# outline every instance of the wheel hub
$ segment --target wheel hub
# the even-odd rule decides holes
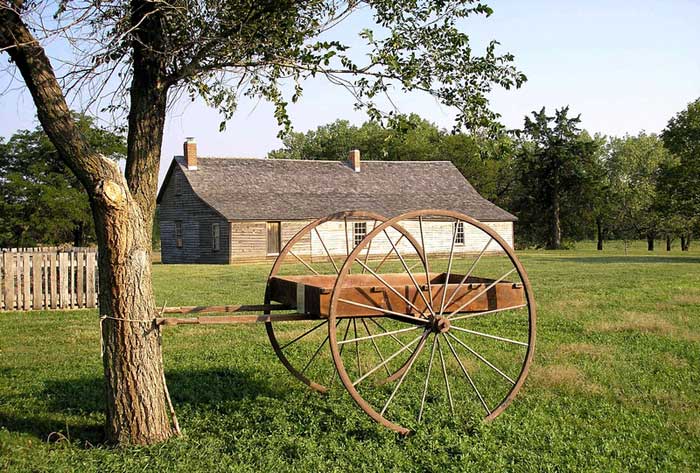
[[[450,320],[446,317],[441,315],[437,315],[432,320],[432,331],[436,333],[447,333],[451,326]]]

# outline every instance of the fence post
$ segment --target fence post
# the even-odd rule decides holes
[[[96,306],[96,297],[97,293],[96,282],[96,262],[97,252],[91,251],[86,254],[86,280],[87,294],[86,307],[92,308]]]
[[[38,252],[32,253],[32,306],[34,310],[41,310],[43,307],[43,298],[44,292],[42,288],[42,266],[43,254]]]
[[[5,310],[14,310],[15,308],[16,295],[15,288],[15,278],[16,270],[14,253],[8,252],[3,253],[3,265],[5,278],[4,279],[4,285],[3,289],[5,304]]]
[[[68,261],[68,253],[62,252],[58,254],[59,265],[58,270],[60,294],[60,308],[63,309],[69,308],[68,293],[69,270]]]
[[[31,268],[30,253],[26,252],[22,254],[22,284],[23,304],[23,308],[25,311],[31,309],[30,300],[31,294],[30,290],[31,282]]]
[[[84,262],[84,252],[80,250],[76,251],[77,265],[77,275],[76,306],[77,308],[85,307],[84,300],[84,273],[85,269]]]
[[[52,252],[47,255],[47,263],[49,271],[47,273],[47,281],[50,281],[50,309],[57,309],[58,292],[57,288],[58,286],[58,282],[56,264],[56,259],[57,257],[55,252]],[[49,308],[49,302],[47,297],[47,308]]]

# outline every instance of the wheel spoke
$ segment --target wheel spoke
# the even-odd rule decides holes
[[[404,259],[389,236],[385,229],[384,232],[391,245],[393,250],[401,262],[402,265],[407,272],[416,289],[418,293],[421,297],[426,305],[427,309],[430,311],[431,315],[435,316],[435,313],[429,302],[426,298],[421,288],[418,284],[413,275],[409,269]]]
[[[355,349],[357,361],[358,373],[361,377],[362,373],[360,356],[359,347],[359,343],[357,340],[357,327],[356,320],[354,317],[352,320],[355,339]]]
[[[422,216],[419,216],[419,227],[420,231],[421,243],[425,265],[426,281],[430,297],[431,307],[434,303],[431,282],[430,275],[428,257],[428,253],[426,249],[424,237],[423,225],[423,221]]]
[[[438,339],[438,350],[440,358],[443,375],[445,380],[446,390],[448,397],[451,412],[454,416],[454,404],[452,396],[449,382],[444,357],[440,343]]]
[[[348,227],[347,216],[345,216],[344,219],[345,234],[346,250],[346,258],[350,253],[349,242]],[[347,273],[351,273],[351,268],[349,268]]]
[[[412,367],[415,361],[418,357],[424,346],[430,331],[426,330],[422,336],[419,344],[415,352],[410,359],[406,368],[380,413],[383,416],[387,409],[389,405],[395,396],[402,384],[408,373]]]
[[[384,357],[375,340],[373,339],[374,338],[370,339],[375,351],[379,357],[382,362],[384,362]],[[360,319],[368,335],[372,335],[370,331],[369,327],[363,318],[361,319]],[[391,374],[387,366],[385,364],[385,369],[388,375],[390,376]]]
[[[498,279],[494,281],[488,286],[459,307],[448,315],[448,318],[451,318],[453,316],[465,307],[466,307],[481,296],[516,270],[516,268],[513,268]]]
[[[481,394],[474,383],[471,377],[468,373],[462,362],[451,343],[447,337],[445,337],[445,341],[446,341],[450,350],[454,356],[458,363],[462,371],[466,377],[470,385],[471,385],[485,410],[490,416],[491,412]]]
[[[512,384],[514,385],[516,383],[512,379],[495,366],[474,350],[467,345],[461,340],[450,333],[446,334],[449,336],[480,360],[488,366],[495,371]]]
[[[350,321],[348,318],[348,324],[347,324],[343,338],[343,343],[347,338],[348,333],[349,331],[350,325]],[[329,383],[329,387],[332,386],[336,378],[332,373],[331,378],[331,379]],[[340,346],[339,353],[342,357],[343,348],[344,350],[344,345],[340,345],[341,342],[338,342]],[[338,324],[342,322],[342,318],[341,320]]]
[[[420,335],[403,347],[393,354],[381,363],[377,365],[369,371],[352,383],[353,387],[362,381],[372,374],[377,370],[384,366],[397,356],[405,351],[410,349],[410,347],[416,343],[424,337],[424,335]],[[413,357],[413,355],[416,352],[411,352]]]
[[[383,278],[370,268],[358,260],[357,259],[357,263],[358,263],[372,275],[382,283],[385,287],[391,291],[417,312],[419,313],[423,313],[426,311],[422,311],[405,297],[395,288],[386,281]]]
[[[326,245],[316,227],[315,226],[314,230],[328,258],[332,264],[337,274],[339,273],[339,270]]]
[[[322,348],[329,339],[329,335],[326,335],[326,336],[322,342],[316,350],[310,359],[301,371],[302,374],[308,369],[316,357],[320,352]],[[339,325],[340,321],[336,322],[336,327]]]
[[[453,325],[451,328],[459,331],[468,333],[488,338],[519,345],[527,347],[528,343],[518,341],[506,338],[488,334],[459,327]]]
[[[283,350],[294,343],[316,330],[323,325],[327,323],[325,320],[324,321],[312,328],[307,331],[301,335],[297,337],[280,348],[280,350]]]
[[[492,237],[491,237],[484,248],[481,251],[474,262],[472,264],[470,268],[466,274],[452,293],[445,306],[448,307],[452,301],[459,290],[471,275],[476,266],[493,239]]]
[[[423,328],[422,326],[414,326],[406,328],[399,329],[392,331],[385,332],[374,335],[359,337],[357,338],[344,340],[337,343],[340,345],[348,343],[356,343],[360,341],[367,340],[372,340],[380,337],[389,336],[396,334]]]
[[[427,393],[429,384],[431,370],[433,362],[436,349],[438,336],[435,334],[432,346],[430,358],[427,371],[426,379],[424,387],[423,394],[421,400],[421,406],[419,411],[418,420],[419,424],[421,421],[423,412]]]
[[[373,317],[368,318],[384,332],[387,332],[387,330],[375,320],[374,319]],[[396,336],[392,334],[390,337],[393,340],[397,343],[402,346],[405,346],[405,344],[399,340]],[[413,353],[412,349],[410,353]]]
[[[342,302],[351,305],[368,309],[379,311],[387,314],[396,316],[402,319],[411,320],[419,323],[423,325],[428,323],[427,319],[415,317],[410,315],[393,311],[376,306],[372,306],[349,300],[345,299],[339,298],[339,302]]]
[[[449,319],[452,322],[459,320],[477,317],[490,314],[511,310],[522,308],[527,306],[527,304],[522,304],[513,306],[495,309],[483,311],[482,312],[472,313]]]
[[[290,254],[316,275],[320,275],[317,271],[313,269],[310,265],[290,249],[289,254]]]
[[[458,224],[457,220],[455,219],[453,228],[453,232],[450,251],[447,270],[443,289],[442,294],[439,314],[442,315],[444,311],[447,288],[448,288],[450,275],[453,261],[454,249],[457,232],[457,228]]]
[[[304,367],[301,371],[302,374],[308,369],[314,360],[318,355],[322,348],[326,343],[329,339],[329,336],[327,335]]]
[[[350,325],[350,321],[348,318],[348,322],[343,338],[343,340],[337,344],[341,345],[339,351],[342,356],[343,347],[342,345],[347,339],[347,338],[349,331]]]
[[[381,267],[389,257],[393,251],[391,248],[389,251],[383,258],[379,264],[375,269],[375,271],[379,271]],[[405,235],[403,234],[402,233],[396,243],[398,245]],[[387,234],[387,238],[389,238],[388,236]]]
[[[370,256],[371,248],[373,241],[373,239],[368,242],[368,243],[364,260],[364,263],[367,264],[369,256]],[[372,229],[370,233],[376,228],[378,221],[374,219],[374,223]],[[365,270],[363,267],[362,274],[364,274]]]

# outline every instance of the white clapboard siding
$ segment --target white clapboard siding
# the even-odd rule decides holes
[[[348,221],[347,230],[344,221],[338,222],[328,222],[318,227],[318,234],[314,231],[311,235],[311,246],[310,251],[313,258],[321,260],[326,257],[326,249],[332,256],[345,256],[348,250],[353,251],[353,228],[352,221]],[[450,221],[423,221],[423,234],[428,254],[445,254],[449,253],[454,232],[454,223]],[[464,227],[465,238],[463,244],[456,244],[454,250],[456,254],[481,252],[489,241],[489,235],[480,229],[465,222]],[[394,250],[387,236],[382,233],[376,236],[369,247],[370,255],[380,257]],[[404,255],[416,254],[413,247],[407,238],[401,238],[401,233],[391,227],[387,233],[398,250]],[[513,222],[487,222],[486,225],[495,230],[511,248],[513,244]],[[417,241],[421,246],[420,227],[419,221],[406,221],[401,224]],[[492,241],[486,249],[486,253],[497,253],[502,251],[499,245]],[[301,248],[295,248],[295,253],[308,255],[308,246]],[[368,233],[373,229],[374,221],[366,222]]]

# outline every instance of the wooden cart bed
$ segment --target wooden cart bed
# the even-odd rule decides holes
[[[352,274],[347,277],[348,286],[341,291],[337,311],[338,317],[377,316],[387,316],[384,312],[371,309],[376,306],[386,307],[395,312],[408,315],[417,316],[426,311],[426,305],[407,273],[400,274],[385,274],[381,276],[386,285],[370,274]],[[470,276],[464,283],[460,284],[465,275],[451,274],[447,286],[445,284],[446,273],[431,273],[429,283],[425,274],[415,276],[416,281],[426,298],[435,301],[441,301],[446,286],[445,302],[449,302],[444,311],[448,314],[455,311],[460,313],[477,312],[520,306],[525,303],[523,285],[509,281],[501,281],[494,284],[494,280]],[[270,279],[271,300],[289,306],[295,307],[298,313],[328,317],[331,293],[336,280],[336,275],[311,275],[307,276],[277,276]],[[404,298],[411,302],[412,306],[406,303]],[[453,296],[456,288],[458,292]]]

